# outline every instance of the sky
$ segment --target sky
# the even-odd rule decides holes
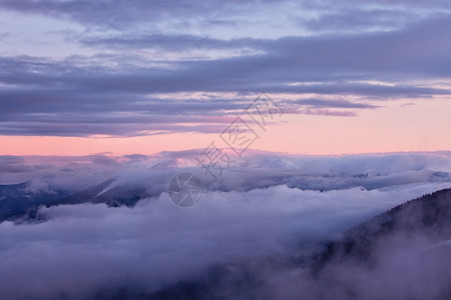
[[[103,153],[119,155],[200,149],[219,139],[218,147],[231,148],[220,138],[237,119],[258,139],[245,147],[258,150],[317,155],[451,150],[450,85],[451,47],[451,4],[446,1],[242,1],[154,1],[22,0],[0,0],[0,155],[89,155]],[[263,115],[253,107],[255,103],[271,104],[273,114],[265,114],[265,127],[258,124]]]

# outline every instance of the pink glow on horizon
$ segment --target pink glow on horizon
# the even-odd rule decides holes
[[[451,150],[451,119],[448,114],[451,110],[451,102],[447,99],[434,99],[434,101],[419,101],[412,105],[404,105],[398,101],[383,102],[384,107],[376,110],[367,110],[360,112],[358,117],[341,117],[310,115],[299,115],[287,114],[283,115],[279,124],[270,126],[267,132],[259,132],[261,137],[250,148],[268,151],[298,154],[330,155],[360,153],[428,151]],[[62,137],[0,136],[0,155],[84,155],[108,152],[119,155],[134,153],[152,154],[164,151],[176,151],[199,148],[204,148],[212,141],[218,139],[218,134],[205,134],[188,132],[123,138],[111,137]]]

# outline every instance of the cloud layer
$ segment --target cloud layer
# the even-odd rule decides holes
[[[451,159],[448,153],[429,153],[334,157],[284,156],[273,153],[255,152],[238,161],[215,182],[203,175],[202,169],[194,165],[191,158],[197,150],[163,154],[153,157],[135,154],[124,157],[97,156],[83,157],[1,157],[2,164],[8,168],[8,176],[34,177],[35,182],[48,182],[52,188],[56,187],[77,190],[109,176],[118,176],[117,185],[146,184],[155,196],[142,200],[133,208],[122,207],[108,208],[103,204],[65,205],[39,209],[39,214],[45,222],[15,224],[11,222],[0,223],[0,260],[1,264],[0,279],[2,291],[9,299],[67,297],[71,299],[89,298],[102,291],[122,287],[136,291],[149,293],[171,285],[181,280],[191,280],[202,276],[210,267],[220,264],[232,264],[249,259],[284,259],[301,255],[313,245],[390,208],[418,196],[451,186]],[[198,205],[187,209],[177,207],[170,200],[165,190],[172,175],[186,171],[196,172],[203,181],[207,189]],[[279,275],[274,269],[274,284],[286,275],[285,271]],[[35,190],[48,187],[36,183]]]

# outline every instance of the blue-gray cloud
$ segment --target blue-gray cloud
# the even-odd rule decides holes
[[[128,136],[178,131],[219,132],[227,120],[218,118],[223,114],[240,115],[248,104],[247,96],[264,91],[271,93],[289,93],[303,98],[295,101],[280,100],[289,113],[317,114],[335,116],[358,116],[358,110],[377,109],[380,105],[364,102],[401,98],[432,98],[438,95],[450,95],[450,89],[429,85],[428,81],[445,80],[451,76],[450,65],[451,40],[447,29],[451,26],[451,18],[444,3],[415,1],[415,9],[408,10],[408,18],[400,17],[400,24],[393,24],[386,20],[403,13],[399,8],[383,1],[384,8],[369,9],[374,2],[338,4],[331,3],[327,5],[303,3],[299,5],[321,12],[319,20],[303,20],[319,30],[314,35],[285,35],[265,38],[253,36],[230,38],[189,33],[176,34],[164,31],[143,31],[138,25],[142,22],[160,24],[162,16],[172,18],[180,14],[189,19],[224,8],[223,16],[229,16],[239,8],[250,6],[255,2],[213,2],[209,4],[181,0],[174,8],[160,1],[131,3],[122,1],[113,3],[101,1],[14,1],[2,0],[0,6],[6,10],[68,19],[88,27],[84,33],[74,36],[69,30],[67,38],[86,48],[98,51],[91,56],[76,55],[64,58],[27,56],[0,56],[0,135],[23,135],[87,136],[97,134]],[[215,94],[234,92],[236,96],[209,96],[205,99],[171,99],[173,93],[191,93],[196,92]],[[314,94],[333,99],[340,97],[354,96],[360,98],[359,102],[304,98],[302,94]],[[346,28],[356,26],[356,32],[328,33],[327,26]],[[209,58],[183,55],[195,51],[210,51],[218,54]],[[385,25],[392,28],[367,31],[365,26]],[[270,2],[259,1],[260,9],[271,6]],[[169,53],[159,58],[145,52]],[[376,12],[375,16],[365,21],[364,15]],[[418,81],[426,81],[424,85],[418,85]],[[375,84],[371,82],[383,82],[388,84]],[[221,51],[231,54],[224,56]]]

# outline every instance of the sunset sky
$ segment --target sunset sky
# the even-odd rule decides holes
[[[451,0],[0,0],[0,298],[9,300],[218,299],[300,300],[305,299],[451,299],[451,264],[443,263],[451,259],[451,146]]]
[[[84,155],[100,153],[125,154],[136,153],[151,154],[156,152],[204,148],[219,137],[238,116],[258,134],[258,139],[248,148],[299,154],[331,154],[451,150],[451,34],[451,3],[444,1],[325,1],[313,3],[309,1],[204,1],[113,1],[0,0],[0,155]],[[262,92],[284,112],[271,118],[264,130],[259,127],[245,111]]]

